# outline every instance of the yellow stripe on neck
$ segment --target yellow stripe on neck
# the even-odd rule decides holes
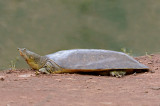
[[[34,61],[35,60],[29,59],[27,60],[26,60],[30,67],[33,69],[37,70],[41,68],[41,66]]]

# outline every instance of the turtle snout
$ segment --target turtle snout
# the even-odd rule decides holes
[[[19,52],[22,57],[23,55],[23,53],[21,48],[17,48],[17,49]]]

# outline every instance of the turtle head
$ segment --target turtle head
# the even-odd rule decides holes
[[[31,68],[38,70],[39,69],[45,64],[43,60],[44,60],[43,57],[44,56],[41,56],[35,53],[30,51],[25,48],[18,48],[18,50],[21,56],[24,58]]]

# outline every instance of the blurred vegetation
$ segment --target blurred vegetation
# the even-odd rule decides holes
[[[16,59],[20,57],[17,51],[17,47],[24,47],[37,53],[43,55],[55,52],[59,50],[65,49],[84,48],[107,49],[119,51],[123,48],[127,48],[127,50],[132,51],[132,54],[137,55],[145,55],[146,51],[148,53],[159,52],[160,46],[159,48],[160,36],[159,37],[160,29],[160,1],[142,0],[134,0],[130,1],[124,0],[1,0],[0,3],[0,59],[0,69],[5,69],[9,67],[11,61],[16,61]],[[23,59],[21,57],[14,67],[25,67],[27,66]]]

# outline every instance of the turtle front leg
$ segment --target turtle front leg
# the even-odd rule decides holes
[[[111,76],[119,78],[123,77],[126,73],[125,71],[111,71],[110,74]]]
[[[47,74],[52,74],[50,73],[55,74],[60,73],[62,70],[63,69],[54,62],[55,61],[49,60],[48,60],[44,66],[40,69],[38,70],[41,72]]]
[[[39,71],[46,74],[51,74],[45,69],[47,68],[42,68],[40,69],[39,70]]]

